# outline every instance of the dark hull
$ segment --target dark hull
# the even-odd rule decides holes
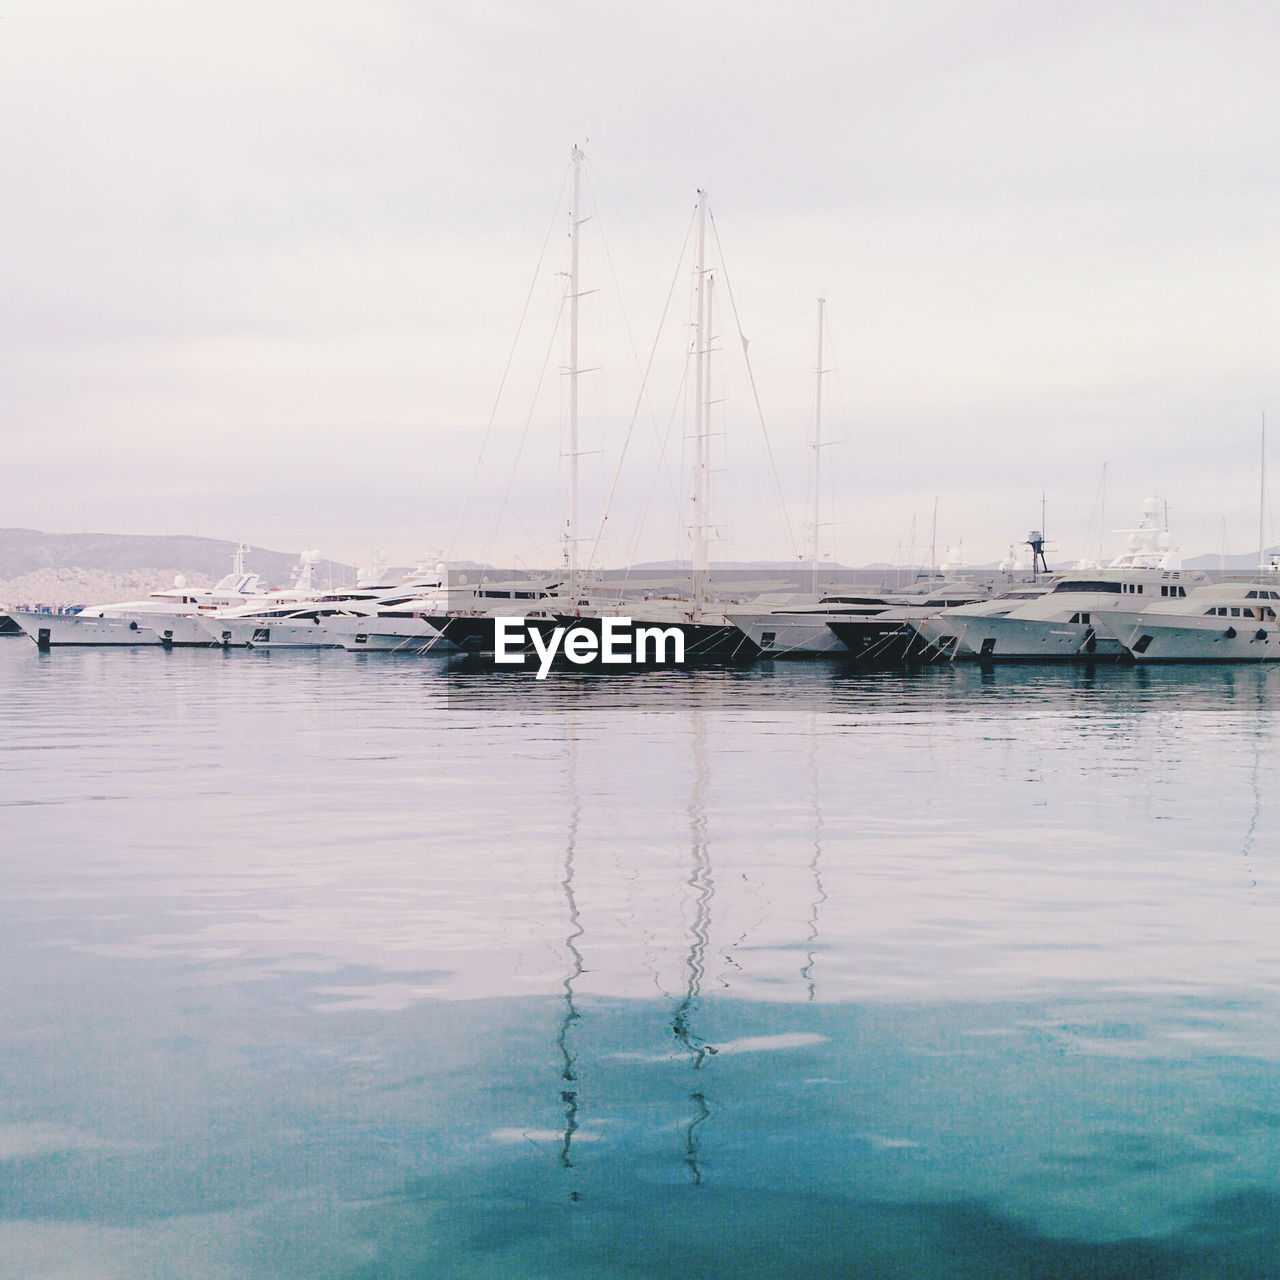
[[[894,666],[923,659],[928,651],[929,645],[910,624],[900,621],[879,621],[872,618],[864,620],[834,621],[827,623],[831,630],[849,651],[849,659],[868,665]]]
[[[763,650],[736,627],[731,625],[684,622],[656,622],[637,617],[632,619],[633,625],[658,627],[679,631],[684,637],[684,660],[682,664],[669,663],[661,664],[647,663],[642,665],[686,666],[698,663],[743,662],[754,660]],[[556,620],[559,625],[586,628],[598,636],[601,632],[602,618],[559,615]]]
[[[495,646],[495,618],[490,616],[439,615],[427,617],[426,621],[440,632],[444,639],[468,654],[492,654]],[[522,620],[527,629],[535,629],[545,636],[558,624],[551,618],[527,618]],[[524,652],[532,652],[532,643],[524,646]]]

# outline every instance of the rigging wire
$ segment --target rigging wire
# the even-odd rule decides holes
[[[599,547],[618,486],[622,470],[646,394],[649,379],[675,291],[679,280],[695,219],[691,216],[664,304],[657,331],[646,362],[640,387],[613,473],[605,504],[587,562],[589,568],[594,566]],[[641,515],[640,528],[643,523],[657,478],[656,471]],[[665,457],[666,446],[670,432],[670,422],[666,434],[661,441],[660,466]]]
[[[593,213],[598,224],[598,233],[610,274],[619,302],[619,310],[636,371],[640,379],[639,398],[648,409],[650,422],[653,428],[655,439],[659,445],[659,465],[663,468],[672,497],[673,503],[678,503],[676,484],[669,467],[665,466],[664,438],[659,431],[657,419],[648,392],[648,377],[652,364],[653,352],[647,365],[642,366],[639,353],[626,308],[622,305],[623,293],[596,198],[595,186],[597,182],[608,195],[608,186],[599,176],[599,172],[595,165],[588,160],[591,180],[588,185],[588,196],[591,201]],[[611,200],[620,222],[626,226],[615,201]],[[666,314],[665,308],[658,332],[660,337]],[[636,404],[635,415],[640,413],[640,403]],[[596,548],[594,543],[591,551],[594,559]],[[682,245],[681,256],[682,261],[684,249]],[[603,519],[607,519],[607,508]]]
[[[709,215],[720,263],[720,271],[723,275],[742,351],[755,406],[770,465],[771,475],[791,550],[792,558],[798,556],[799,550],[782,488],[774,454],[763,412],[748,349],[749,341],[743,333],[734,293],[727,269],[724,264],[724,256],[718,233],[714,211],[708,208]]]
[[[555,346],[566,299],[562,295],[540,371],[531,399],[519,443],[514,453],[507,483],[485,554],[485,560],[491,559],[502,521],[506,512],[510,512],[531,544],[535,544],[535,539],[510,503],[510,499],[545,377]]]
[[[452,559],[464,520],[476,488],[479,472],[490,441],[501,401],[529,311],[539,280],[549,244],[560,216],[560,209],[571,170],[571,164],[566,167],[548,227],[521,311],[516,331],[509,349],[460,511],[445,556],[446,562]]]

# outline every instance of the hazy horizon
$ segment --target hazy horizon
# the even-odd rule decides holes
[[[1257,4],[1078,5],[808,4],[781,11],[710,2],[692,13],[664,0],[638,10],[568,3],[221,5],[216,11],[129,0],[106,6],[56,1],[8,6],[0,32],[0,149],[14,178],[2,261],[9,305],[1,321],[9,390],[7,523],[54,532],[180,533],[303,547],[358,565],[381,546],[396,563],[438,553],[474,560],[556,563],[564,518],[564,333],[554,327],[565,283],[568,150],[577,142],[588,152],[583,250],[583,385],[583,529],[592,539],[610,486],[617,490],[597,556],[605,563],[682,558],[689,262],[680,258],[698,187],[711,191],[719,251],[716,558],[788,560],[802,544],[813,413],[816,298],[827,298],[824,548],[844,564],[892,562],[935,539],[971,564],[998,561],[1045,518],[1061,559],[1116,555],[1146,496],[1159,494],[1184,555],[1257,550],[1259,429],[1275,384],[1271,329],[1280,296],[1271,155],[1280,96],[1269,57],[1280,14]],[[627,462],[614,472],[634,412]]]

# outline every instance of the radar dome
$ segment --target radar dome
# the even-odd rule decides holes
[[[173,584],[175,588],[184,588],[187,584],[187,580],[184,574],[177,574],[174,579]]]

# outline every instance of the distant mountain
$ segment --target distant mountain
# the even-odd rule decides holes
[[[1258,568],[1260,557],[1255,551],[1240,555],[1205,554],[1184,560],[1184,567],[1191,569],[1198,569],[1242,571]],[[1268,557],[1280,555],[1280,545],[1267,550],[1264,554]]]
[[[236,544],[225,540],[180,535],[162,536],[91,533],[53,534],[27,529],[0,529],[0,601],[11,603],[92,603],[128,598],[170,585],[181,574],[193,585],[211,584],[231,571]],[[299,555],[252,546],[245,554],[245,569],[256,573],[270,586],[286,586],[293,580]],[[354,581],[354,568],[337,562],[317,561],[314,580],[322,584],[345,584]]]

